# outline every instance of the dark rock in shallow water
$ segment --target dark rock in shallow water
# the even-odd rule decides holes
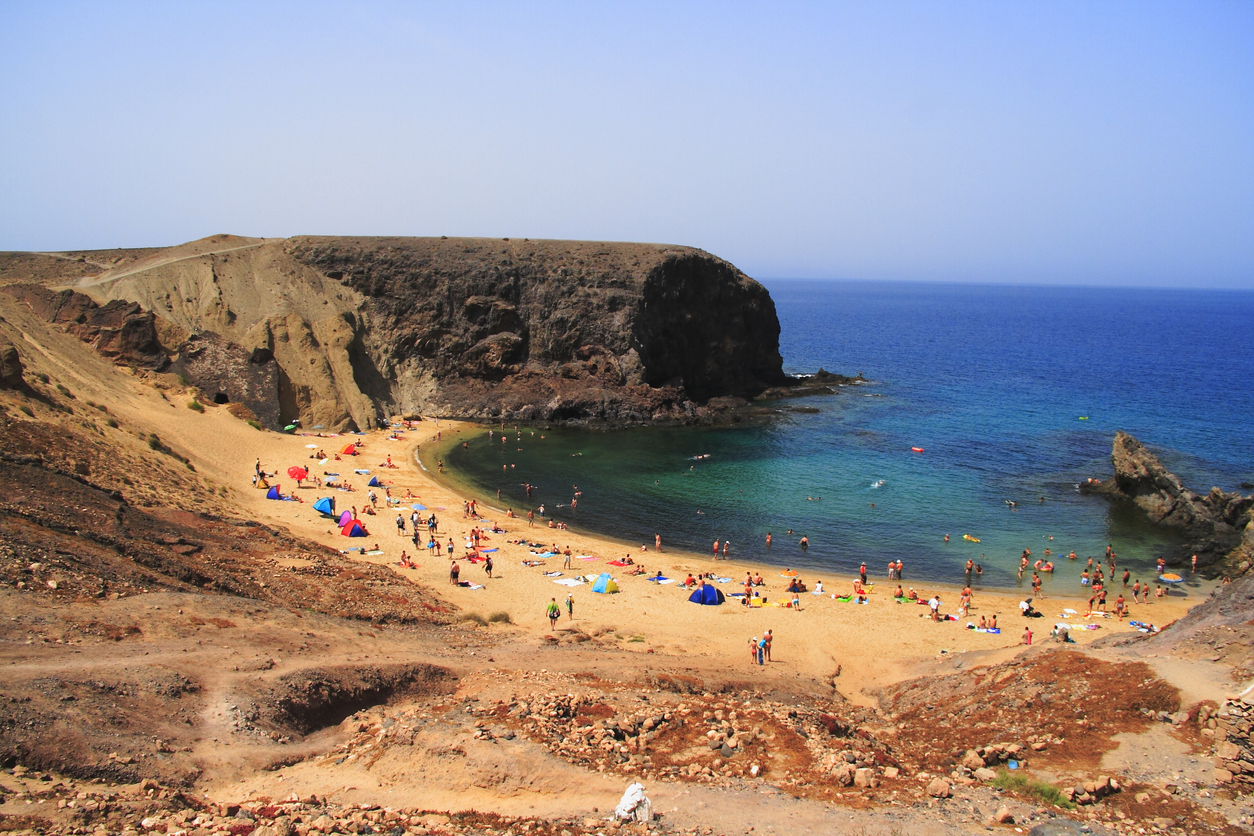
[[[1115,474],[1110,480],[1084,482],[1079,486],[1083,493],[1101,494],[1133,501],[1154,523],[1180,530],[1189,541],[1184,553],[1198,555],[1199,566],[1209,566],[1239,548],[1254,549],[1254,523],[1251,518],[1254,496],[1244,497],[1238,493],[1227,493],[1216,487],[1206,494],[1199,494],[1183,486],[1178,478],[1164,467],[1158,458],[1136,439],[1119,430],[1113,442],[1112,458]]]

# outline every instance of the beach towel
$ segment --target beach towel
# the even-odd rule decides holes
[[[615,560],[613,561],[609,561],[608,565],[619,567],[630,565],[632,565],[620,560]]]
[[[354,469],[353,472],[359,475],[367,475],[371,472],[367,469]]]
[[[366,555],[380,555],[384,553],[383,550],[369,550],[361,552]]]
[[[665,584],[674,583],[673,579],[668,578],[664,577],[654,576],[650,576],[645,579],[658,584]]]
[[[731,582],[733,579],[729,577],[720,577],[716,578],[716,582],[721,584]]]
[[[851,594],[850,596],[836,597],[835,600],[842,602],[848,603],[853,601],[853,597]]]
[[[598,560],[599,558],[594,556],[584,555],[577,555],[576,559],[588,561],[594,560]]]
[[[494,547],[490,548],[482,549],[480,551],[484,553],[498,552],[498,548]]]
[[[564,574],[559,571],[551,571],[543,573],[545,577],[560,577]]]
[[[563,579],[553,580],[554,583],[565,586],[575,586],[583,584],[587,582],[577,578],[561,578]]]

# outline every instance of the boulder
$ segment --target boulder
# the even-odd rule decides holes
[[[1009,808],[1003,805],[996,812],[992,817],[992,822],[996,824],[1015,824],[1015,819]]]
[[[984,768],[986,764],[984,760],[978,753],[973,750],[967,750],[962,760],[962,765],[968,769],[973,770]]]
[[[982,767],[973,771],[974,777],[978,780],[986,782],[996,779],[997,774],[994,770]]]
[[[861,788],[872,788],[876,786],[876,782],[874,770],[867,768],[860,768],[855,771],[853,780],[854,786]]]
[[[929,796],[936,798],[948,798],[951,794],[951,785],[947,780],[940,778],[934,778],[928,785],[926,791]]]

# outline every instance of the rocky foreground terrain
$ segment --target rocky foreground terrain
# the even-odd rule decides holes
[[[854,704],[841,695],[839,672],[735,669],[699,655],[636,652],[613,634],[573,623],[539,633],[461,613],[431,588],[238,514],[213,452],[177,439],[190,405],[213,394],[131,356],[119,324],[143,318],[164,347],[172,334],[146,298],[137,309],[24,290],[0,294],[0,667],[0,831],[32,833],[313,834],[333,833],[458,834],[760,833],[766,831],[939,834],[989,832],[1239,834],[1254,828],[1254,689],[1254,577],[1242,576],[1158,635],[1124,634],[1085,648],[1045,641],[1010,659],[917,659],[912,673]],[[115,285],[148,269],[182,282],[184,264],[159,251],[34,259],[50,280],[114,270]],[[307,258],[345,299],[391,280],[381,266],[333,280],[332,243],[314,240],[294,254],[227,240],[253,257]],[[620,820],[612,809],[630,783],[642,781],[653,808],[644,820]],[[186,255],[224,282],[226,251]]]

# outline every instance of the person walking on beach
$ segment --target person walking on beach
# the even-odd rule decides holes
[[[568,593],[565,600],[565,604],[568,615],[568,619],[573,620],[573,594]]]
[[[493,568],[493,562],[491,556],[485,556],[485,562],[484,566],[485,572],[488,578],[492,578]]]
[[[535,514],[534,510],[529,510],[527,515],[528,523],[528,527],[534,527]]]
[[[713,555],[715,560],[717,560],[719,552],[720,542],[717,538],[713,542]]]
[[[550,630],[555,629],[556,624],[560,614],[560,610],[556,602],[555,598],[552,598],[547,608],[546,613],[550,623]]]

